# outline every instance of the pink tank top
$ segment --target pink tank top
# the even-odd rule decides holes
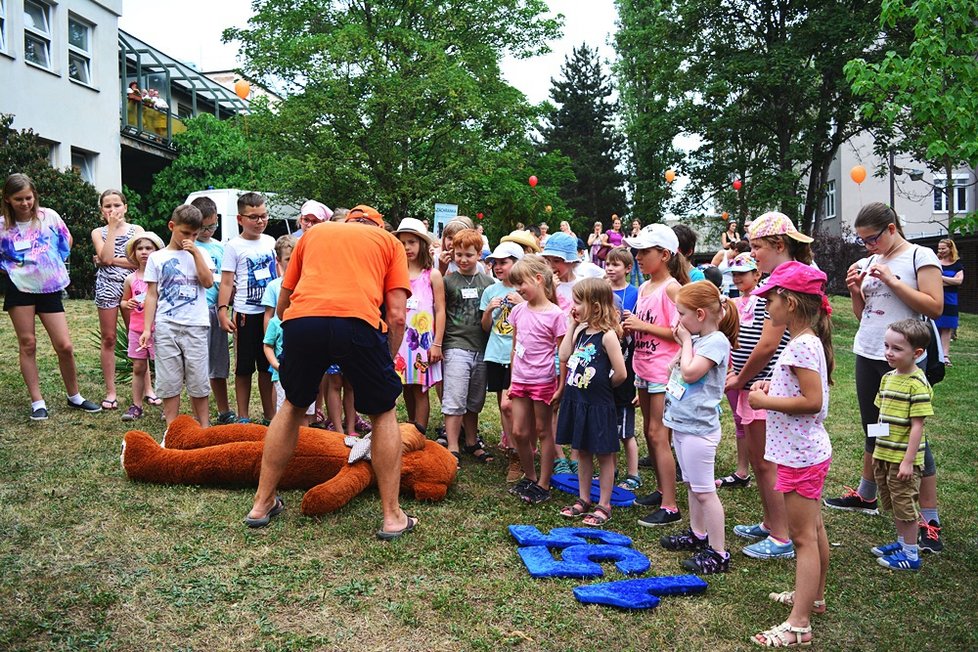
[[[649,382],[667,384],[668,378],[667,367],[681,347],[676,342],[664,340],[649,333],[641,333],[635,332],[635,350],[633,360],[633,368],[636,375]],[[634,314],[643,321],[657,326],[671,328],[678,318],[678,313],[675,305],[666,291],[669,286],[679,282],[671,278],[648,294],[642,294],[650,282],[646,282],[640,289]]]
[[[140,333],[144,332],[144,309],[147,289],[148,285],[144,279],[138,277],[136,272],[132,272],[132,276],[131,287],[132,297],[139,302],[139,306],[130,312],[129,330]]]

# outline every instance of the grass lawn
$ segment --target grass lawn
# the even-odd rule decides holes
[[[95,415],[68,413],[52,348],[41,330],[39,344],[42,385],[53,418],[41,423],[28,422],[29,403],[17,365],[17,344],[5,316],[0,327],[0,501],[0,649],[221,650],[732,650],[749,649],[749,635],[785,620],[787,609],[768,600],[767,593],[792,588],[794,561],[752,561],[739,552],[745,542],[729,533],[734,565],[729,575],[708,577],[709,589],[704,597],[666,598],[655,612],[628,612],[577,604],[571,588],[591,581],[530,579],[505,527],[530,523],[544,530],[568,524],[556,514],[569,495],[531,509],[506,493],[503,459],[485,467],[465,458],[459,479],[442,504],[403,503],[422,522],[413,534],[391,544],[372,537],[381,520],[376,492],[365,493],[338,513],[314,520],[299,514],[300,492],[284,492],[289,510],[265,530],[247,531],[240,522],[250,506],[252,491],[146,485],[128,481],[120,466],[121,410]],[[946,550],[940,557],[925,557],[921,573],[897,574],[880,569],[867,549],[895,538],[889,518],[824,511],[832,551],[827,614],[814,619],[816,644],[825,650],[978,650],[978,521],[974,433],[978,432],[978,318],[968,315],[953,348],[954,367],[936,390],[936,413],[927,426],[939,467],[939,486]],[[849,351],[856,324],[845,300],[834,302],[838,366],[828,425],[836,454],[826,489],[831,496],[857,481],[862,457],[862,437],[853,385],[853,356]],[[102,390],[97,354],[87,335],[98,326],[91,302],[70,301],[67,307],[85,396],[99,401]],[[684,554],[662,551],[657,539],[680,528],[647,529],[636,525],[643,508],[616,509],[608,528],[628,534],[651,559],[653,574],[676,574]],[[757,521],[761,510],[754,487],[722,492],[728,526]],[[734,444],[729,426],[718,460],[718,474],[733,470]],[[498,441],[498,415],[490,399],[481,431],[489,441]],[[138,425],[159,439],[164,428],[154,407]],[[605,580],[621,579],[607,564]]]

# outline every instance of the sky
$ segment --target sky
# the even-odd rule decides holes
[[[221,0],[217,2],[202,2],[198,0],[166,0],[166,11],[160,11],[160,3],[148,0],[123,0],[123,15],[119,22],[120,28],[130,33],[175,59],[196,64],[201,71],[225,70],[236,67],[237,47],[233,44],[222,44],[221,33],[227,26],[245,26],[251,13],[250,0]],[[550,54],[526,60],[504,60],[502,66],[503,76],[533,103],[538,103],[548,98],[551,78],[560,76],[560,67],[573,48],[583,43],[598,49],[603,59],[611,61],[615,53],[609,43],[614,32],[617,15],[613,0],[547,0],[552,13],[565,14],[563,39],[550,44],[552,50]]]

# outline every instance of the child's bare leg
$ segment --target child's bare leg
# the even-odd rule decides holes
[[[535,436],[534,427],[534,418],[532,402],[529,398],[512,398],[512,425],[511,440],[519,456],[524,474],[528,480],[536,482],[537,477],[534,461],[533,445]],[[446,418],[446,430],[447,428],[447,416]]]
[[[163,398],[163,412],[166,424],[168,425],[179,415],[180,401],[180,395],[178,395],[173,397]]]
[[[408,421],[416,423],[418,422],[416,415],[416,396],[414,391],[415,385],[403,385],[402,394],[405,406]]]
[[[463,415],[445,415],[444,418],[446,437],[448,441],[448,450],[454,453],[459,453],[459,437],[463,419]]]
[[[578,470],[579,492],[579,498],[583,503],[588,504],[591,502],[590,494],[593,472],[593,459],[591,454],[586,451],[582,452],[574,449],[578,454]]]
[[[207,428],[209,425],[209,396],[205,396],[201,397],[191,397],[191,404],[196,418],[202,427]]]
[[[148,364],[146,360],[138,359],[133,360],[132,385],[132,389],[133,405],[141,409],[143,406],[143,397],[147,395],[145,381]]]
[[[338,374],[327,375],[327,389],[326,398],[327,418],[331,422],[334,429],[339,432],[344,432],[342,416],[342,398],[341,394],[342,386],[342,377]]]
[[[652,449],[650,449],[654,462],[658,488],[662,494],[661,507],[673,510],[677,509],[676,496],[676,466],[670,443],[670,430],[662,422],[665,399],[664,392],[650,395],[651,429]]]
[[[756,420],[745,426],[747,434],[745,438],[747,442],[751,465],[754,470],[761,499],[763,515],[763,523],[773,537],[782,540],[788,540],[788,517],[786,512],[784,495],[774,489],[777,477],[777,465],[764,459],[766,434],[766,421]]]
[[[343,405],[345,432],[348,434],[356,434],[356,419],[357,415],[354,404],[354,392],[352,386],[344,379],[342,384],[343,390]]]
[[[599,504],[607,509],[611,509],[611,500],[613,489],[615,465],[617,455],[614,453],[597,455],[599,466],[599,482],[600,490]],[[578,461],[579,465],[583,464],[584,457],[591,458],[588,453],[579,454]]]
[[[635,437],[630,437],[624,440],[623,445],[625,452],[626,466],[628,475],[639,476],[638,461],[638,445]]]
[[[422,385],[413,385],[414,403],[414,409],[415,413],[412,421],[419,424],[426,429],[430,419],[430,401],[427,393]]]
[[[263,418],[269,421],[273,418],[276,410],[274,389],[272,385],[271,374],[266,371],[258,371],[258,382],[259,392],[263,410]]]
[[[538,484],[545,489],[549,489],[553,469],[556,450],[561,448],[556,446],[553,425],[553,409],[545,403],[533,401],[531,402],[537,429],[537,434],[540,444],[540,471]]]
[[[785,493],[785,502],[788,507],[789,534],[795,546],[796,558],[796,575],[793,605],[788,621],[793,627],[809,627],[813,603],[824,580],[820,550],[818,526],[820,515],[820,502],[805,498],[796,492]]]

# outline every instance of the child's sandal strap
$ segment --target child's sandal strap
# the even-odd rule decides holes
[[[610,509],[598,504],[595,504],[593,511],[583,516],[583,524],[590,527],[600,527],[607,523],[611,518],[611,513]]]
[[[572,504],[561,509],[560,514],[565,517],[570,518],[575,518],[583,516],[592,510],[593,507],[592,503],[579,499]]]
[[[786,621],[781,624],[770,629],[759,633],[752,637],[752,641],[756,644],[763,647],[804,647],[809,646],[813,643],[811,637],[807,640],[802,640],[805,634],[811,634],[812,630],[810,626],[804,627],[796,627],[791,625]]]

